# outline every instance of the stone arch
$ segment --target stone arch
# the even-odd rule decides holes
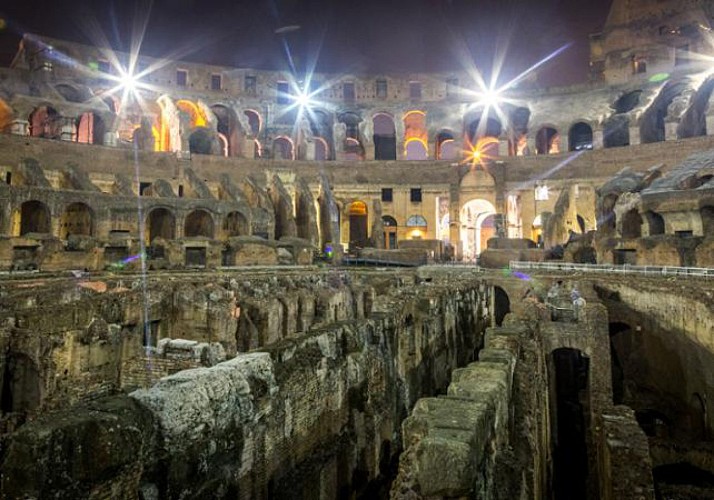
[[[484,116],[479,112],[473,112],[467,114],[464,119],[464,141],[468,146],[467,151],[478,152],[480,156],[491,158],[498,156],[499,148],[498,140],[503,130],[503,126],[498,119],[488,116]]]
[[[636,108],[640,103],[640,98],[643,91],[640,89],[628,92],[622,95],[614,102],[613,107],[618,114],[624,113],[628,113]]]
[[[686,89],[686,83],[681,81],[671,81],[666,83],[654,100],[647,108],[642,115],[640,122],[640,136],[641,143],[651,143],[664,141],[666,137],[665,130],[665,120],[667,116],[669,107],[673,100]]]
[[[223,156],[238,156],[241,152],[241,144],[243,137],[242,131],[238,125],[238,119],[235,110],[228,106],[221,104],[215,104],[210,108],[215,118],[216,124],[216,131],[221,142]]]
[[[455,137],[452,131],[448,130],[443,130],[436,135],[436,158],[442,160],[455,160],[459,159],[459,151],[455,141]]]
[[[560,135],[555,127],[545,125],[538,129],[535,139],[536,143],[536,154],[540,155],[560,153]]]
[[[103,120],[98,114],[91,112],[84,112],[76,121],[76,141],[80,143],[100,145],[104,143],[104,136],[106,131],[106,127]]]
[[[29,117],[29,136],[36,137],[54,139],[61,139],[62,118],[58,112],[53,108],[49,106],[39,106],[33,110]]]
[[[483,199],[474,199],[464,203],[460,211],[460,238],[462,246],[462,255],[465,260],[473,260],[480,254],[485,247],[482,236],[482,224],[488,216],[497,213],[492,203]]]
[[[426,126],[426,113],[419,110],[412,110],[405,113],[402,120],[404,127],[404,158],[408,160],[426,160],[428,157],[428,134]]]
[[[569,151],[589,150],[593,149],[593,134],[592,127],[586,122],[581,121],[575,123],[570,127],[568,135],[569,145]]]
[[[291,138],[284,136],[278,136],[273,141],[273,157],[276,159],[291,160],[295,160],[295,151],[294,144]]]
[[[396,128],[393,116],[383,112],[379,112],[374,115],[372,119],[373,123],[373,129],[374,133],[373,137],[375,149],[375,160],[396,160],[397,155],[396,140]]]
[[[395,218],[389,215],[382,215],[382,225],[384,229],[384,249],[393,249],[397,248],[398,240],[398,224]]]
[[[506,291],[502,288],[498,286],[494,286],[493,315],[494,322],[496,326],[502,326],[505,317],[510,311],[510,300]]]
[[[315,151],[315,161],[325,161],[330,159],[330,149],[325,139],[321,137],[314,137]]]
[[[623,214],[621,222],[622,225],[621,230],[622,237],[627,239],[640,238],[642,233],[641,228],[643,221],[637,209],[633,208]]]
[[[208,211],[201,209],[195,209],[186,216],[184,223],[184,237],[197,237],[214,238],[214,223],[213,218]]]
[[[334,122],[332,114],[322,110],[316,109],[307,114],[310,124],[311,132],[315,141],[315,159],[319,161],[334,159],[332,155],[333,149],[333,136]]]
[[[227,214],[223,222],[223,231],[227,237],[231,237],[249,234],[249,224],[247,219],[241,212],[235,211]]]
[[[74,235],[92,236],[94,233],[94,212],[88,205],[82,202],[69,203],[60,217],[60,239],[66,240],[69,236]]]
[[[176,101],[175,106],[178,111],[180,120],[186,124],[185,129],[192,130],[199,127],[207,127],[208,121],[202,109],[194,102],[189,100],[183,99]]]
[[[146,234],[146,240],[150,243],[156,238],[171,240],[175,239],[176,231],[176,218],[174,214],[170,209],[162,207],[158,207],[150,210],[147,215]]]
[[[648,226],[648,231],[650,236],[661,235],[665,233],[665,227],[664,218],[659,214],[653,211],[648,211],[644,213]]]
[[[30,233],[40,233],[47,234],[51,232],[51,215],[50,210],[46,204],[40,201],[34,200],[23,202],[20,208],[20,236]]]
[[[351,251],[356,247],[361,248],[367,246],[368,236],[368,213],[367,204],[359,199],[351,203],[348,208],[349,222],[349,247]]]
[[[42,383],[39,370],[35,362],[28,356],[22,353],[10,352],[5,361],[5,368],[2,379],[2,389],[0,397],[0,410],[4,413],[25,413],[33,411],[39,407],[42,399]]]
[[[530,154],[527,141],[528,129],[528,125],[530,118],[530,110],[525,107],[516,107],[510,112],[509,116],[511,127],[509,137],[509,154],[513,156],[522,156]]]

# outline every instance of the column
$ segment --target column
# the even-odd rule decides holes
[[[604,146],[604,134],[602,129],[598,129],[593,131],[593,138],[592,145],[593,149],[602,149]]]
[[[76,141],[76,128],[75,124],[76,118],[72,117],[62,117],[61,134],[61,140],[66,141]]]
[[[639,127],[630,127],[629,130],[629,137],[630,145],[639,145],[641,142],[640,135],[640,131]]]
[[[10,130],[11,134],[16,135],[25,136],[29,135],[29,121],[25,120],[18,119],[12,121]]]

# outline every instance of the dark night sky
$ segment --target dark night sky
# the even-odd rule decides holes
[[[139,0],[23,0],[0,8],[0,14],[6,25],[0,35],[0,64],[9,65],[21,33],[31,32],[88,43],[96,43],[97,25],[116,49],[127,48],[135,19],[149,19],[142,52],[152,56],[168,56],[177,49],[184,50],[183,59],[234,66],[265,68],[284,68],[286,58],[274,30],[281,26],[296,24],[302,29],[285,35],[300,66],[319,53],[318,70],[343,72],[382,71],[435,71],[461,68],[457,54],[467,54],[488,74],[495,47],[508,47],[503,79],[519,72],[566,43],[574,44],[542,73],[541,82],[549,84],[565,84],[586,80],[588,52],[587,34],[602,28],[611,0],[383,0],[257,0],[250,2],[235,0],[154,0],[153,4]]]

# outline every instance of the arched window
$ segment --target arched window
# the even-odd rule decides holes
[[[374,134],[373,136],[375,148],[375,160],[396,160],[396,130],[393,118],[389,115],[385,113],[376,113],[373,118],[373,128]]]
[[[176,221],[174,214],[169,210],[165,208],[154,208],[147,214],[146,235],[148,242],[152,242],[156,237],[170,240],[175,239]]]
[[[212,216],[207,211],[198,209],[193,211],[186,216],[184,227],[184,237],[200,237],[213,238],[214,234],[214,224]]]
[[[569,133],[569,150],[572,151],[589,150],[593,149],[593,135],[592,128],[586,123],[582,122],[578,122],[571,127]]]
[[[30,233],[42,233],[46,234],[51,232],[51,220],[49,207],[40,201],[33,200],[22,203],[20,211],[20,236]]]
[[[295,160],[295,154],[292,140],[290,138],[283,136],[276,138],[273,142],[273,157],[276,159],[291,160]]]
[[[560,152],[560,137],[556,129],[548,126],[540,128],[536,135],[536,154],[542,155],[549,154],[556,154]]]
[[[60,220],[60,239],[66,239],[72,235],[80,235],[91,236],[93,233],[93,211],[86,203],[76,202],[67,206]]]

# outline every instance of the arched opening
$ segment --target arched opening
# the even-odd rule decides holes
[[[419,139],[413,138],[408,140],[405,144],[405,160],[424,160],[428,159],[428,153],[426,145]]]
[[[709,78],[698,89],[692,99],[691,104],[681,119],[678,129],[678,138],[686,138],[707,135],[706,119],[706,115],[709,104],[710,98],[714,89],[714,78]]]
[[[491,214],[486,216],[483,220],[481,224],[480,244],[480,248],[483,250],[487,249],[488,244],[488,240],[496,236],[497,236],[498,230],[496,226],[496,219],[495,214]]]
[[[237,125],[237,117],[235,111],[228,107],[223,105],[218,104],[211,107],[216,120],[216,129],[221,145],[221,151],[223,156],[236,156],[240,154],[240,150],[241,136],[239,128]]]
[[[352,251],[358,248],[362,248],[367,245],[368,235],[368,215],[366,202],[356,201],[351,203],[348,210],[349,220],[349,250]]]
[[[295,158],[294,154],[295,154],[292,140],[290,138],[283,136],[276,138],[273,142],[273,156],[275,159],[290,160],[294,160]]]
[[[588,455],[587,440],[590,424],[589,359],[579,350],[568,348],[562,348],[554,350],[550,360],[552,379],[550,391],[551,397],[551,429],[553,457],[553,498],[557,500],[588,498]]]
[[[93,211],[86,203],[76,202],[68,205],[62,215],[60,222],[60,238],[65,240],[72,235],[76,235],[93,236]]]
[[[488,117],[484,120],[480,114],[476,115],[472,113],[466,115],[465,120],[465,142],[470,147],[465,149],[477,150],[482,157],[491,158],[498,156],[499,150],[499,145],[498,140],[502,132],[502,125],[498,120],[492,117]],[[488,138],[495,140],[483,140]]]
[[[493,313],[494,321],[497,326],[502,326],[505,317],[510,311],[510,300],[507,293],[500,287],[496,286],[494,289],[494,298]]]
[[[627,113],[631,111],[640,104],[640,97],[642,93],[642,90],[636,90],[627,93],[618,98],[615,102],[613,106],[617,114]]]
[[[668,108],[674,99],[686,89],[686,84],[682,82],[675,82],[666,84],[657,97],[642,115],[640,125],[640,134],[642,143],[651,143],[664,141],[666,137],[665,130],[665,120],[668,112]]]
[[[248,222],[245,216],[239,212],[230,212],[225,218],[223,224],[223,230],[227,238],[228,237],[233,237],[248,234]]]
[[[413,215],[407,218],[406,225],[408,231],[407,235],[408,239],[421,239],[425,238],[427,231],[427,220],[423,216],[419,215]]]
[[[35,363],[27,356],[23,354],[10,352],[5,361],[5,368],[2,380],[2,393],[0,397],[0,409],[3,414],[12,413],[23,413],[30,412],[39,407],[42,397],[42,390],[40,373]]]
[[[463,260],[474,260],[486,248],[482,244],[482,227],[485,220],[491,215],[496,213],[494,206],[489,201],[481,199],[476,199],[468,202],[463,205],[460,212],[460,235],[463,251]],[[489,231],[488,227],[484,233]]]
[[[593,148],[593,134],[591,126],[583,122],[578,122],[571,127],[569,133],[569,151],[592,150]]]
[[[634,208],[623,214],[621,224],[622,222],[622,237],[628,239],[641,237],[642,218],[636,208]]]
[[[260,114],[254,110],[249,109],[244,111],[244,115],[246,116],[248,122],[249,132],[254,139],[258,139],[262,125],[262,120]]]
[[[136,128],[132,134],[132,141],[137,150],[142,151],[161,151],[161,145],[160,134],[157,128],[153,126],[150,120],[146,118],[142,118],[141,125]]]
[[[560,153],[560,137],[556,129],[551,127],[546,126],[539,129],[536,135],[536,154],[540,155],[551,154],[556,154]]]
[[[373,118],[373,137],[375,149],[375,160],[396,160],[397,155],[396,142],[396,130],[393,118],[389,115],[385,113],[376,113]]]
[[[329,159],[330,155],[330,151],[328,146],[326,140],[321,137],[316,137],[314,141],[315,149],[315,161],[325,161]]]
[[[703,235],[705,238],[710,237],[708,238],[714,237],[714,206],[708,205],[710,206],[703,206],[700,210],[700,214],[702,226]]]
[[[530,154],[527,143],[528,125],[530,118],[530,109],[523,107],[516,107],[510,114],[511,132],[511,136],[509,139],[509,155],[514,156],[522,156]]]
[[[405,141],[404,146],[404,157],[408,160],[426,160],[428,157],[428,134],[426,128],[426,114],[422,111],[414,110],[406,113],[403,118],[404,130],[405,130],[404,137]]]
[[[385,215],[381,217],[384,230],[384,249],[397,249],[397,235],[398,227],[396,219],[389,215]]]
[[[344,159],[347,161],[358,161],[364,159],[364,150],[361,144],[357,139],[351,138],[346,138],[344,148]]]
[[[221,149],[215,144],[215,135],[213,131],[206,127],[199,127],[193,131],[189,137],[189,151],[193,154],[211,155],[215,150]]]
[[[178,100],[175,105],[178,111],[180,121],[184,126],[184,130],[191,130],[198,127],[206,127],[208,121],[202,109],[194,102],[186,100]]]
[[[311,132],[314,138],[315,148],[315,159],[318,161],[333,160],[332,154],[333,132],[333,119],[331,115],[321,110],[313,110],[308,116]]]
[[[665,233],[665,225],[663,217],[659,214],[655,212],[651,211],[645,212],[645,217],[647,221],[649,230],[649,236],[661,235]]]
[[[175,238],[176,224],[176,220],[174,214],[169,210],[165,208],[155,208],[148,213],[147,218],[146,237],[149,243],[153,241],[156,238],[160,238],[168,240],[172,240]]]
[[[630,123],[628,115],[614,115],[604,123],[603,142],[605,148],[628,146],[630,143],[630,134],[629,127]]]
[[[40,201],[33,200],[25,202],[21,205],[20,216],[20,236],[33,233],[47,234],[51,232],[51,220],[49,207]]]
[[[90,112],[86,112],[81,115],[76,124],[76,140],[80,143],[102,145],[104,140],[105,128],[103,120],[97,114]]]
[[[207,211],[199,209],[191,212],[186,216],[184,227],[184,237],[200,237],[213,238],[214,234],[214,224],[212,216]]]
[[[54,108],[47,106],[42,106],[35,109],[29,116],[29,136],[52,139],[61,139],[61,134],[62,118]]]
[[[436,142],[436,158],[442,160],[457,160],[459,157],[459,150],[454,139],[454,136],[451,132],[443,131],[437,135]]]

